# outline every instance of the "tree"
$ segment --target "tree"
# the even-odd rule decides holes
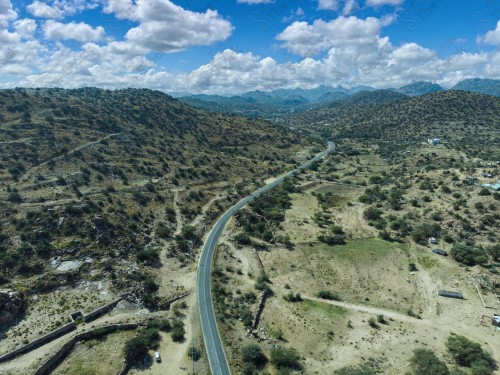
[[[445,363],[438,358],[434,353],[434,352],[428,349],[415,349],[413,356],[410,360],[414,375],[449,375],[449,371]]]
[[[469,266],[473,266],[477,264],[482,264],[487,263],[488,259],[484,251],[484,250],[475,247],[467,244],[458,244],[454,245],[451,251],[451,254],[454,259],[459,262]]]
[[[283,368],[290,368],[290,369],[299,367],[299,363],[300,357],[298,353],[295,349],[291,348],[284,348],[279,346],[271,350],[270,356],[270,360],[273,365],[278,369]]]
[[[144,338],[139,336],[129,340],[125,343],[124,350],[125,360],[130,364],[143,357],[147,354],[148,350],[147,343]]]
[[[267,362],[267,358],[262,351],[259,345],[255,344],[249,344],[242,347],[241,351],[242,357],[244,362],[253,364],[256,368],[263,365]]]
[[[171,336],[173,341],[177,342],[181,342],[184,338],[185,332],[184,323],[179,319],[174,319],[172,322],[172,327]]]
[[[363,216],[366,220],[371,221],[376,221],[376,220],[380,219],[381,215],[382,215],[382,211],[378,209],[373,207],[369,207],[363,214]]]
[[[455,361],[458,365],[471,368],[473,374],[478,375],[487,375],[492,374],[497,367],[497,365],[495,361],[489,353],[484,351],[479,343],[474,342],[463,336],[450,336],[446,343],[446,347]]]
[[[191,346],[188,350],[188,357],[194,361],[197,361],[201,358],[201,354],[200,350],[196,347],[195,346]]]

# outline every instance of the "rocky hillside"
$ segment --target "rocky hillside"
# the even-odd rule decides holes
[[[202,213],[204,205],[218,194],[223,196],[207,214],[210,221],[247,189],[259,185],[262,179],[295,166],[295,154],[310,144],[297,135],[263,121],[246,119],[226,114],[216,114],[192,108],[162,93],[149,90],[130,90],[109,91],[89,88],[73,90],[52,89],[0,90],[0,285],[21,286],[36,291],[46,291],[90,277],[94,280],[110,276],[119,292],[148,282],[148,268],[159,261],[159,246],[168,246],[168,256],[182,255],[199,245],[203,222],[195,219]]]

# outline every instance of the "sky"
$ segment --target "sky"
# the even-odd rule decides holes
[[[236,94],[253,90],[267,91],[282,88],[314,88],[321,84],[348,87],[367,85],[379,88],[397,87],[416,81],[430,81],[448,88],[466,78],[500,78],[500,0],[89,0],[0,0],[0,88],[21,87],[58,87],[71,88],[92,86],[115,89],[129,87],[151,88],[170,93]]]

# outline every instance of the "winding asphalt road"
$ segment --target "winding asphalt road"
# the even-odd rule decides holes
[[[283,182],[285,178],[290,177],[309,167],[313,163],[333,151],[335,147],[333,143],[329,141],[328,148],[311,159],[298,168],[280,177],[276,180],[265,186],[259,189],[230,208],[219,218],[208,235],[203,247],[199,261],[197,279],[197,299],[202,332],[206,350],[212,375],[230,375],[231,373],[218,329],[211,297],[211,271],[214,254],[218,240],[225,226],[235,213],[249,203],[256,197],[270,190]]]

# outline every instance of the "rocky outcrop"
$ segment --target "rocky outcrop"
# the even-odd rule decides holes
[[[26,308],[26,303],[23,297],[19,292],[11,290],[0,290],[0,327],[11,323],[23,314]]]

